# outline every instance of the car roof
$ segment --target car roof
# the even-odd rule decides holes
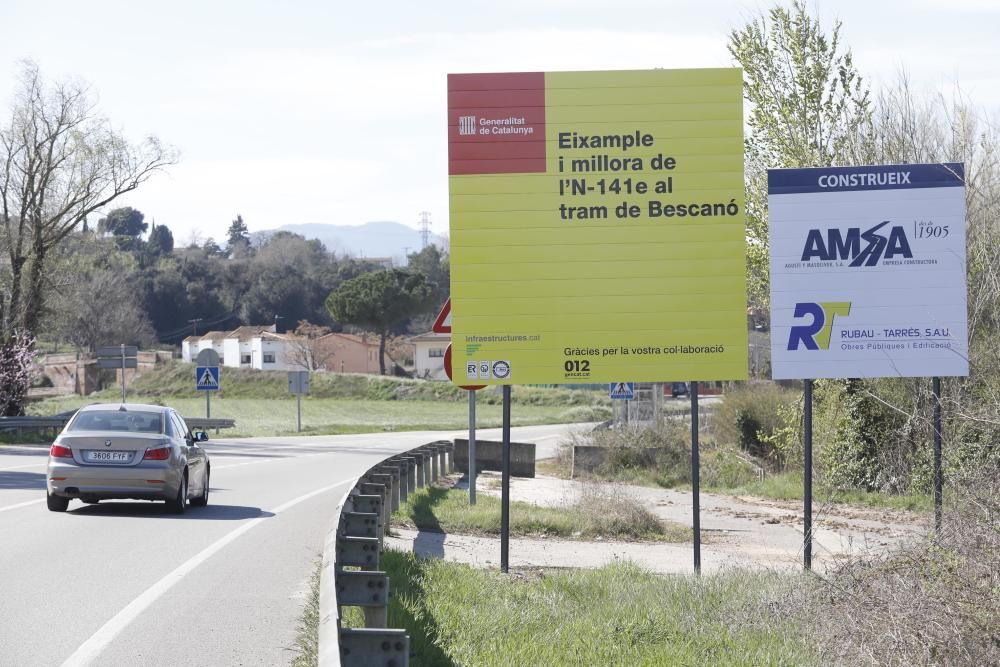
[[[165,413],[171,409],[165,406],[145,404],[127,403],[108,403],[104,404],[93,404],[80,408],[80,412],[101,411],[130,412],[135,411]]]

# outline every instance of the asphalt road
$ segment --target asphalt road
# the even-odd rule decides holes
[[[166,513],[163,503],[109,500],[93,506],[72,501],[68,513],[48,512],[44,502],[46,447],[0,447],[0,666],[92,665],[281,665],[290,663],[296,626],[323,541],[332,524],[331,514],[352,480],[382,458],[437,439],[468,436],[466,432],[425,432],[363,435],[210,440],[206,445],[212,460],[212,486],[209,505],[178,516]],[[567,426],[514,427],[512,439],[538,443],[538,458],[551,457]],[[478,438],[500,439],[499,429],[479,430]]]

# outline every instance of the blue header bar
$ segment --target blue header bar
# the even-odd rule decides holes
[[[964,163],[939,163],[844,167],[832,167],[793,169],[768,169],[768,194],[782,194],[908,189],[964,186],[965,180]]]

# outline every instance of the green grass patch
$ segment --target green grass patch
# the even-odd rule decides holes
[[[840,503],[878,508],[914,511],[931,511],[933,507],[933,497],[925,494],[890,494],[864,491],[857,489],[837,489],[821,484],[814,483],[813,494],[814,502],[827,502]],[[763,481],[756,481],[736,486],[705,486],[708,491],[733,495],[744,495],[783,500],[802,500],[804,493],[802,472],[786,472],[768,475]]]
[[[579,498],[561,507],[543,507],[521,502],[512,502],[510,508],[510,530],[513,535],[588,539],[599,537],[605,538],[681,542],[690,540],[690,530],[683,526],[660,520],[634,500],[609,492],[590,490],[584,492]],[[399,525],[424,531],[482,535],[500,535],[501,499],[487,494],[479,494],[475,505],[469,505],[467,490],[431,487],[417,490],[392,516]]]
[[[344,399],[378,401],[444,401],[467,403],[467,392],[448,382],[437,382],[377,375],[315,372],[310,377],[310,395],[316,399]],[[259,399],[288,399],[287,372],[221,367],[221,397]],[[128,388],[137,396],[172,400],[177,397],[192,396],[196,365],[176,361],[139,375]],[[518,385],[512,392],[512,405],[547,405],[555,407],[602,408],[610,417],[610,400],[606,392],[594,390],[573,390],[557,388],[524,386]],[[503,399],[497,387],[477,391],[477,403],[487,405],[499,405]],[[105,392],[113,395],[115,390],[110,389]]]
[[[302,399],[302,435],[321,435],[389,431],[436,430],[464,429],[468,426],[468,403],[444,401],[391,401],[319,398],[310,396]],[[211,404],[212,418],[231,418],[236,420],[236,428],[225,431],[225,437],[296,435],[296,400],[286,394],[280,399],[253,399],[213,396]],[[525,405],[512,412],[512,425],[519,426],[573,422],[574,408],[549,405]],[[98,402],[117,402],[114,394],[86,397],[73,396],[39,402],[30,406],[32,414],[54,414]],[[206,413],[205,397],[176,397],[167,399],[130,395],[129,400],[140,402],[156,402],[169,405],[187,417],[204,417]],[[502,425],[502,407],[498,405],[482,405],[477,407],[477,423],[480,428],[494,428]]]
[[[320,610],[319,597],[322,560],[320,557],[310,578],[308,595],[297,628],[296,635],[292,649],[296,655],[290,663],[291,667],[314,667],[318,664],[319,646],[319,630]]]
[[[421,561],[410,554],[390,551],[383,554],[381,566],[389,573],[393,591],[389,611],[389,627],[405,628],[411,636],[412,664],[424,666],[471,665],[484,666],[541,665],[811,665],[821,662],[811,649],[802,627],[794,618],[771,611],[773,602],[784,598],[801,579],[762,573],[737,572],[707,577],[657,576],[626,562],[591,571],[529,571],[507,575],[438,560]]]

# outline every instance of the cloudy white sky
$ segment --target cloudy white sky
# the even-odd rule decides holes
[[[194,234],[219,239],[238,212],[253,231],[307,222],[350,224],[389,219],[416,227],[420,211],[430,211],[435,233],[447,233],[446,74],[452,72],[534,71],[731,66],[725,46],[728,33],[771,3],[722,0],[505,0],[501,2],[332,2],[328,0],[174,0],[166,4],[127,0],[1,0],[0,5],[0,109],[6,108],[20,58],[34,58],[48,79],[76,77],[92,84],[102,112],[134,140],[151,133],[181,150],[182,161],[123,201],[171,228],[179,242]],[[971,102],[1000,119],[1000,0],[828,0],[812,4],[828,24],[839,17],[859,67],[875,85],[892,80],[903,67],[921,90],[952,92],[957,82]]]

